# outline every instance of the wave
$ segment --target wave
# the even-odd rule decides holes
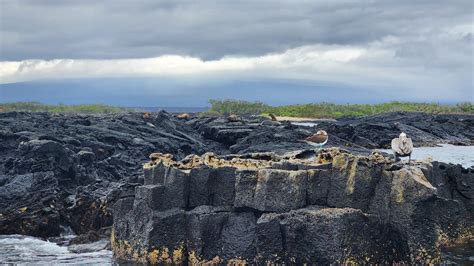
[[[3,236],[0,236],[0,264],[6,263],[21,264],[52,264],[56,265],[61,264],[86,264],[109,265],[113,265],[112,253],[111,251],[105,250],[83,253],[74,253],[69,251],[67,247],[58,245],[56,243],[29,236],[15,235],[7,235]]]

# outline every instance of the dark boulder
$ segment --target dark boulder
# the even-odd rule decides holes
[[[148,118],[144,118],[139,114],[125,114],[91,115],[35,113],[0,113],[0,196],[6,200],[0,203],[5,206],[0,209],[2,224],[0,234],[11,233],[20,233],[38,236],[54,236],[59,234],[60,225],[70,226],[79,234],[97,230],[101,227],[111,225],[112,219],[109,208],[120,197],[117,192],[117,186],[143,182],[142,165],[147,159],[149,153],[160,150],[172,153],[181,158],[191,153],[203,153],[204,140],[201,135],[191,128],[165,112],[150,114]],[[25,189],[18,193],[11,187],[26,178],[33,179],[46,176],[43,181],[36,183],[32,181],[34,189],[27,189],[28,185],[22,185]],[[52,229],[40,230],[39,222],[52,225]],[[41,202],[54,199],[53,207]],[[22,212],[17,212],[20,207]]]
[[[302,264],[310,262],[316,264],[336,264],[365,263],[390,263],[403,262],[409,260],[407,247],[397,245],[390,235],[390,229],[379,223],[377,217],[365,214],[360,210],[348,208],[326,208],[313,206],[281,214],[263,214],[257,222],[257,247],[260,260],[266,263],[277,263]]]
[[[61,231],[60,226],[60,216],[59,211],[60,203],[58,182],[54,177],[54,172],[36,172],[22,175],[17,175],[0,187],[0,232],[3,234],[21,234],[42,237],[55,236],[59,236]]]
[[[304,207],[306,204],[306,197],[308,173],[305,171],[292,171],[272,169],[263,169],[251,172],[247,170],[237,176],[235,184],[236,194],[234,205],[237,207],[251,208],[263,212],[283,212]]]
[[[254,258],[256,254],[255,239],[256,217],[252,212],[242,212],[236,213],[228,211],[219,207],[214,207],[200,206],[186,214],[187,224],[186,228],[187,236],[187,240],[186,245],[189,256],[188,260],[190,264],[207,262],[222,263],[227,262],[233,259],[239,258],[242,260],[250,260]]]

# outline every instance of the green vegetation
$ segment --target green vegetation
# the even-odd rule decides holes
[[[207,112],[207,114],[214,115],[226,115],[231,114],[246,115],[261,114],[267,112],[271,107],[263,103],[259,102],[251,102],[235,100],[209,100],[211,107]]]
[[[467,113],[474,114],[474,104],[467,102],[454,105],[444,105],[433,103],[421,103],[393,102],[378,104],[340,104],[324,103],[293,105],[279,106],[274,107],[261,102],[251,102],[236,100],[210,100],[211,108],[204,114],[209,115],[227,115],[231,114],[244,115],[256,115],[273,113],[278,116],[318,118],[337,118],[346,116],[353,117],[358,117],[388,112],[402,111],[411,112],[442,113]],[[31,112],[78,113],[110,113],[129,112],[134,110],[127,108],[110,106],[101,104],[79,105],[47,105],[35,102],[17,102],[0,104],[0,112],[19,111]]]
[[[279,116],[318,118],[337,118],[346,116],[353,117],[358,117],[382,113],[399,111],[414,112],[439,113],[474,113],[474,104],[467,102],[454,105],[443,105],[435,103],[420,103],[398,102],[393,102],[378,104],[342,104],[322,103],[280,106],[275,107],[259,102],[250,102],[235,100],[210,100],[211,107],[207,113],[213,115],[222,115],[235,114],[239,115],[260,114],[265,114],[272,113]]]
[[[116,107],[100,104],[76,105],[66,105],[62,104],[56,105],[47,105],[35,102],[16,102],[14,103],[8,103],[0,104],[0,112],[18,111],[31,112],[42,112],[65,113],[114,113],[132,111],[126,108]]]

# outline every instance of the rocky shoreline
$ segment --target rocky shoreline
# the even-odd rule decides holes
[[[188,116],[179,118],[175,115],[165,112],[91,115],[11,112],[0,114],[0,234],[20,234],[44,237],[59,236],[63,227],[70,227],[79,236],[76,243],[87,242],[110,234],[113,221],[118,218],[112,213],[112,206],[120,200],[133,198],[145,182],[142,165],[148,162],[148,155],[155,152],[173,155],[176,160],[181,160],[192,154],[202,155],[210,151],[220,156],[255,156],[250,154],[272,152],[274,159],[294,151],[297,160],[310,159],[315,155],[310,146],[300,140],[320,129],[325,129],[331,135],[327,146],[341,148],[355,155],[369,156],[373,148],[387,148],[392,138],[402,130],[413,138],[415,146],[431,146],[442,143],[461,145],[474,145],[474,115],[431,115],[419,113],[393,113],[361,118],[320,122],[316,128],[293,125],[289,122],[279,122],[260,117],[247,117],[232,119],[225,117],[208,117]],[[455,186],[459,191],[446,193],[463,194],[462,199],[473,202],[472,170],[463,169],[459,166],[440,164],[448,171],[449,180],[463,177],[467,186],[459,190],[456,183],[447,185],[452,190]],[[368,210],[350,205],[334,206],[361,210],[363,217]],[[291,211],[308,208],[314,205],[325,206],[318,203],[305,206]],[[240,210],[259,209],[249,206],[241,206]],[[195,205],[198,213],[206,204]],[[187,207],[182,210],[187,213],[193,211]],[[306,212],[317,213],[321,211],[311,209]],[[207,212],[222,212],[211,208]],[[447,199],[460,201],[451,197],[443,195]],[[416,209],[416,213],[423,214],[422,210]],[[433,163],[432,168],[438,167],[438,163]],[[287,219],[280,214],[278,219]]]
[[[440,263],[440,246],[471,239],[474,235],[474,206],[472,201],[474,181],[474,172],[461,167],[439,163],[418,163],[412,166],[396,163],[391,159],[376,153],[369,156],[356,156],[338,149],[326,149],[313,160],[299,159],[299,152],[281,156],[271,153],[263,153],[218,157],[213,154],[188,157],[181,161],[173,161],[170,155],[157,154],[144,167],[145,185],[136,187],[134,196],[121,199],[115,204],[112,243],[114,254],[121,259],[145,263],[202,264],[296,264],[397,263]]]

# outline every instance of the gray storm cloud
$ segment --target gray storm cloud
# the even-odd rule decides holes
[[[0,84],[42,79],[95,77],[166,77],[191,78],[200,74],[212,79],[277,78],[313,80],[343,83],[371,88],[398,88],[441,91],[448,89],[455,95],[472,97],[473,83],[473,7],[471,1],[221,1],[132,1],[110,0],[102,1],[0,0]]]
[[[1,0],[1,21],[2,47],[1,60],[76,58],[121,58],[154,57],[165,54],[177,54],[210,59],[215,59],[230,55],[252,56],[284,51],[291,48],[313,44],[362,45],[391,36],[403,39],[419,38],[433,45],[440,31],[465,25],[472,27],[472,1],[466,1],[264,1],[129,1],[117,0],[95,1],[85,0],[81,1]]]

